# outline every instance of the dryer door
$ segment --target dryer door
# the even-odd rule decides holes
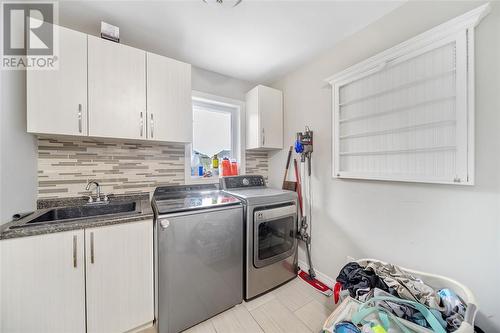
[[[294,201],[285,204],[255,208],[253,216],[254,224],[254,253],[253,258],[254,266],[258,268],[266,266],[282,260],[288,257],[294,253],[297,242],[296,238],[297,228],[297,208]]]

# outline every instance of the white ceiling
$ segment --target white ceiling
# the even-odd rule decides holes
[[[59,21],[61,25],[95,35],[100,34],[100,20],[119,26],[122,43],[181,60],[202,68],[251,82],[260,83],[272,82],[349,35],[359,30],[399,6],[402,2],[394,1],[265,1],[244,0],[238,7],[220,7],[215,4],[207,4],[200,0],[184,0],[182,1],[64,1],[59,3]]]

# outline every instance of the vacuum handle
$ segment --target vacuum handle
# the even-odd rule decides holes
[[[291,157],[293,150],[293,146],[290,146],[287,159],[286,166],[287,171],[290,165]]]
[[[289,166],[290,166],[291,157],[293,149],[293,146],[290,146],[290,148],[288,154],[286,165],[284,177],[283,182],[285,182],[287,178]]]
[[[303,209],[302,194],[301,183],[300,174],[298,168],[298,163],[296,159],[294,159],[294,166],[296,179],[297,183],[296,190],[298,197],[300,212],[301,214],[301,218],[303,215]]]

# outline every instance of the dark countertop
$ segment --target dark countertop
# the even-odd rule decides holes
[[[52,222],[49,224],[14,228],[23,224],[28,220],[32,219],[34,214],[41,215],[51,208],[58,207],[82,206],[87,204],[87,197],[66,198],[54,199],[44,199],[38,200],[37,205],[38,210],[33,213],[21,219],[0,225],[0,240],[31,236],[59,232],[118,224],[133,222],[148,219],[152,219],[154,216],[148,192],[147,194],[119,195],[108,196],[111,203],[122,201],[135,201],[140,207],[138,212],[124,213],[118,215],[105,215],[76,219],[64,222]]]

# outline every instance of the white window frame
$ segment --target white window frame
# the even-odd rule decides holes
[[[202,102],[219,105],[232,110],[231,122],[232,148],[233,154],[239,163],[240,174],[245,174],[245,168],[245,102],[240,100],[233,99],[216,95],[193,90],[192,93],[192,99]],[[205,177],[191,177],[191,166],[192,144],[193,143],[185,144],[185,183],[190,184],[219,183],[219,176]]]
[[[491,10],[490,5],[486,4],[393,47],[326,79],[332,87],[332,178],[346,178],[416,182],[470,185],[474,185],[474,33],[474,29]],[[376,176],[365,173],[340,171],[340,148],[339,118],[340,106],[339,91],[342,86],[359,79],[377,72],[389,65],[393,65],[424,53],[428,51],[445,45],[451,42],[456,42],[457,63],[456,67],[457,87],[456,105],[457,119],[457,131],[461,128],[463,132],[457,135],[457,158],[457,172],[464,176],[448,180],[437,179],[420,179],[412,177],[390,176]]]

